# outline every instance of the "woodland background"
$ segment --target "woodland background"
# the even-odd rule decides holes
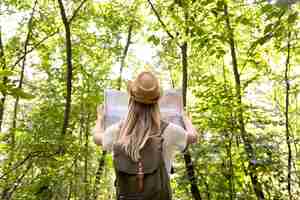
[[[92,135],[96,117],[96,107],[103,102],[103,92],[104,88],[126,89],[125,81],[143,69],[151,69],[159,75],[165,89],[169,87],[182,88],[187,110],[192,113],[193,121],[200,133],[200,141],[189,148],[189,152],[178,155],[172,176],[174,199],[186,200],[191,199],[200,200],[231,199],[250,200],[254,199],[285,200],[300,199],[300,167],[299,152],[300,122],[299,117],[300,81],[299,3],[288,5],[283,1],[271,2],[263,0],[118,0],[32,0],[0,0],[0,128],[0,195],[2,200],[83,200],[103,200],[114,199],[112,158],[93,143]],[[137,55],[151,56],[146,61]],[[18,23],[13,29],[9,28],[14,22]],[[188,164],[191,157],[194,165]]]

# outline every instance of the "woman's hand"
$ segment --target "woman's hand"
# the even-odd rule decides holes
[[[198,139],[198,136],[196,128],[194,127],[190,119],[190,118],[185,115],[184,114],[183,120],[187,133],[188,133],[187,138],[187,143],[190,144],[196,143]]]
[[[102,120],[104,115],[104,112],[103,105],[99,105],[97,108],[97,120]]]
[[[95,129],[94,134],[94,142],[99,145],[102,145],[102,135],[104,131],[103,124],[104,120],[103,122],[104,116],[104,110],[102,105],[101,105],[97,107],[97,117]]]

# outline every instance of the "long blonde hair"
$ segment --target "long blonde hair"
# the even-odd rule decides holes
[[[136,101],[131,98],[129,101],[127,117],[125,119],[122,123],[119,137],[118,142],[124,147],[125,151],[130,158],[134,161],[138,161],[140,158],[140,151],[144,146],[148,139],[155,134],[159,134],[160,126],[160,112],[158,103],[150,104],[143,104]]]

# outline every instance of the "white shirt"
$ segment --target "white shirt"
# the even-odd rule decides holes
[[[162,135],[163,139],[163,156],[166,168],[169,174],[170,174],[172,164],[176,151],[183,151],[185,148],[187,144],[187,132],[181,127],[173,123],[169,123],[167,127],[165,129]],[[119,123],[116,123],[106,129],[103,135],[102,141],[103,149],[107,151],[112,151],[112,148],[114,143],[117,139],[120,131],[120,127]]]

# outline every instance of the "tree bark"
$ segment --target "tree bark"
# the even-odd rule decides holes
[[[183,104],[185,108],[186,106],[186,96],[188,85],[188,73],[187,68],[188,68],[187,51],[187,42],[184,42],[181,47],[182,61],[182,88]]]
[[[59,6],[60,8],[60,12],[65,31],[65,37],[66,57],[67,68],[66,77],[66,89],[65,106],[63,123],[61,135],[63,136],[66,134],[68,126],[72,98],[71,100],[72,88],[72,75],[73,71],[72,58],[72,48],[71,35],[70,24],[67,18],[64,6],[62,0],[58,0]]]
[[[76,16],[79,11],[87,0],[83,0],[79,6],[78,7],[74,12],[70,20],[68,20],[64,6],[62,0],[58,0],[58,4],[59,4],[61,18],[64,25],[65,33],[65,37],[66,57],[67,68],[66,75],[66,91],[65,104],[64,117],[61,135],[64,137],[66,135],[69,122],[71,106],[72,98],[71,100],[72,92],[72,77],[73,71],[72,56],[72,52],[71,31],[71,23],[72,21]]]
[[[256,168],[255,163],[254,165],[256,159],[254,150],[251,144],[251,142],[245,128],[243,112],[242,103],[241,88],[240,75],[238,70],[238,66],[236,54],[234,37],[233,30],[230,23],[227,4],[224,1],[224,14],[226,21],[226,25],[228,32],[230,49],[232,60],[232,64],[235,81],[236,95],[238,107],[238,117],[239,127],[241,135],[242,140],[243,140],[245,151],[246,152],[249,164],[249,168],[248,172],[250,176],[253,188],[255,192],[256,196],[258,200],[262,200],[265,199],[261,183],[259,182],[258,177],[256,173]]]
[[[4,50],[4,45],[2,39],[2,34],[1,25],[0,28],[0,66],[2,70],[5,70],[6,68],[6,62]],[[6,99],[6,93],[5,88],[2,92],[1,90],[2,96],[0,100],[0,133],[2,129],[2,128],[4,112],[5,101]],[[7,83],[8,79],[7,75],[6,77],[5,75],[2,81],[3,87],[5,87]]]
[[[85,125],[85,152],[84,169],[84,185],[85,199],[87,200],[91,198],[89,198],[88,175],[88,158],[89,138],[89,132],[90,128],[89,125],[90,119],[90,115],[88,112]]]
[[[293,199],[291,185],[291,180],[292,160],[292,154],[291,143],[290,138],[291,138],[290,134],[289,125],[289,100],[290,90],[289,75],[290,55],[290,50],[291,30],[290,32],[289,30],[288,35],[287,54],[285,66],[284,81],[285,79],[285,127],[286,137],[286,141],[288,148],[288,163],[287,168],[288,166],[287,183],[287,188],[289,196],[289,200],[291,200]]]
[[[99,158],[99,163],[97,171],[96,171],[94,187],[94,192],[93,190],[94,198],[92,199],[97,200],[98,196],[98,192],[99,188],[98,186],[100,185],[100,179],[104,168],[105,162],[105,158],[107,153],[106,151],[102,151],[102,155],[100,159]]]

